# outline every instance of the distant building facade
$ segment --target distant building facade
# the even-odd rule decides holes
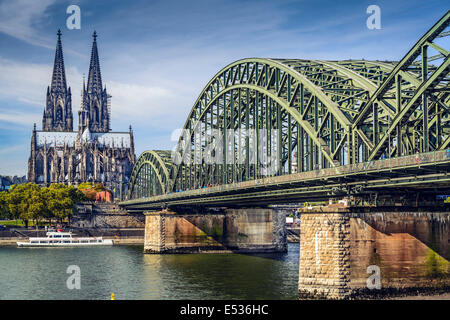
[[[112,132],[110,128],[110,97],[102,84],[96,36],[94,31],[92,50],[87,85],[84,80],[81,96],[81,105],[78,115],[78,131],[73,131],[73,120],[71,90],[66,81],[60,30],[58,36],[51,85],[47,88],[46,103],[42,121],[42,130],[36,130],[35,124],[31,140],[31,152],[28,164],[28,181],[37,183],[44,186],[53,183],[60,183],[76,185],[83,182],[102,183],[118,195],[118,190],[122,190],[128,183],[135,159],[133,132],[130,125],[129,132]]]
[[[0,191],[10,190],[11,185],[17,185],[27,183],[27,181],[26,176],[21,177],[15,176],[0,176]]]

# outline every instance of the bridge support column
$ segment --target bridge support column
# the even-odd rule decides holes
[[[367,208],[330,205],[331,206],[303,209],[300,220],[299,299],[353,299],[382,297],[415,293],[433,293],[450,292],[450,212],[437,208],[411,208],[405,207]]]
[[[344,212],[329,212],[325,213],[302,213],[300,219],[300,252],[299,275],[299,299],[345,299],[349,294],[350,266],[349,261],[350,250],[349,231],[349,216]]]
[[[160,253],[165,251],[165,219],[169,212],[151,212],[145,213],[145,227],[144,248],[144,252],[149,253]]]
[[[204,209],[203,213],[191,211],[177,212],[166,210],[146,213],[144,252],[149,253],[177,253],[200,252],[283,252],[287,250],[285,219],[284,212],[266,208],[245,208],[241,209],[226,209],[220,212]]]
[[[226,237],[226,245],[228,249],[239,252],[287,252],[287,237],[285,212],[269,208],[240,208],[238,209],[227,209],[225,217]]]
[[[201,252],[223,250],[223,231],[224,215],[221,213],[211,213],[206,214],[182,213],[166,210],[145,213],[146,218],[145,229],[144,253],[180,253]]]

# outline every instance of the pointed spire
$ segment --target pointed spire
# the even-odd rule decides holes
[[[61,30],[58,30],[58,37],[56,49],[55,56],[53,71],[51,87],[52,92],[61,90],[66,91],[67,87],[65,73],[63,53],[62,49],[61,36]]]
[[[101,76],[99,59],[98,54],[97,44],[96,40],[97,36],[96,31],[94,31],[93,36],[93,42],[91,56],[89,72],[87,86],[87,92],[90,93],[97,92],[101,92],[102,90],[102,83]]]
[[[83,72],[83,82],[81,96],[82,100],[81,101],[81,109],[84,109],[84,97],[86,89],[85,80],[85,75]]]

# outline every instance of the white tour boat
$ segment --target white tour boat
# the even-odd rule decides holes
[[[113,245],[113,240],[109,239],[104,239],[101,237],[72,237],[72,232],[57,232],[51,231],[46,233],[46,237],[30,237],[28,242],[17,242],[18,247],[54,247],[77,246],[90,246],[109,245]]]

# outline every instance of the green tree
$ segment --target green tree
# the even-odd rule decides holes
[[[27,227],[29,220],[33,220],[38,224],[43,219],[56,219],[60,222],[67,218],[70,218],[76,209],[76,203],[87,200],[81,191],[74,187],[61,184],[53,184],[48,187],[42,188],[33,183],[25,184],[12,186],[9,192],[4,192],[0,193],[0,217],[6,217],[16,219],[22,219]]]
[[[68,186],[60,184],[52,184],[45,192],[47,201],[46,201],[48,210],[51,216],[55,218],[61,222],[66,218],[70,218],[73,214],[76,209],[76,203],[85,200],[84,194],[77,189],[72,186]]]
[[[10,213],[11,218],[16,220],[20,218],[22,207],[22,203],[24,192],[23,193],[24,188],[23,185],[11,185],[10,190],[7,197],[7,201]]]
[[[43,195],[42,190],[39,186],[34,184],[27,189],[27,201],[28,201],[26,217],[31,220],[34,220],[37,226],[39,223],[39,221],[46,217],[46,214],[48,210],[46,203],[46,200]]]
[[[13,185],[9,193],[8,200],[8,204],[10,212],[12,217],[16,219],[22,219],[28,228],[28,221],[34,219],[34,220],[39,219],[43,212],[44,211],[40,197],[40,187],[33,183],[27,183],[29,184]]]
[[[8,204],[8,192],[4,191],[3,191],[1,192],[0,193],[0,219],[10,219],[11,217],[11,215]]]
[[[78,189],[82,190],[83,189],[89,189],[93,187],[93,185],[91,183],[87,182],[83,183],[82,183],[78,185]]]

